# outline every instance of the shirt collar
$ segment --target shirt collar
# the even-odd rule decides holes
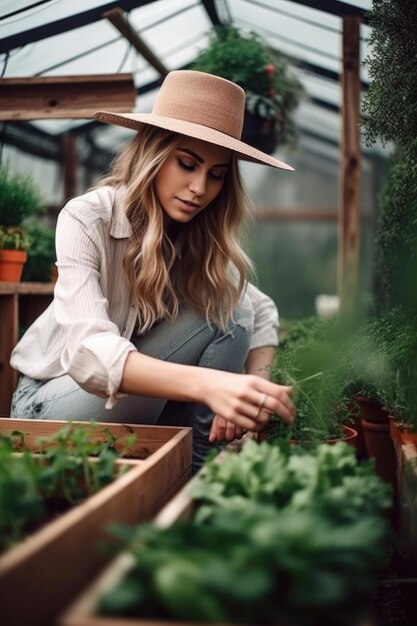
[[[110,235],[115,238],[129,238],[132,232],[130,223],[126,215],[126,196],[127,192],[125,185],[114,188],[113,197],[113,207],[110,231]]]

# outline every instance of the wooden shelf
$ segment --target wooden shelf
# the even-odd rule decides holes
[[[42,283],[22,282],[18,283],[0,282],[0,316],[2,331],[0,335],[0,416],[9,417],[11,399],[17,380],[17,372],[11,368],[9,362],[11,353],[19,338],[19,328],[27,327],[45,310],[52,300],[55,283]]]
[[[14,121],[40,119],[92,119],[96,110],[107,110],[119,112],[128,112],[133,110],[136,97],[136,91],[132,73],[108,74],[75,76],[33,77],[25,77],[0,79],[0,86],[2,93],[0,104],[0,121]]]

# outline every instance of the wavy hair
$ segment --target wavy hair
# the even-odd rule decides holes
[[[183,136],[151,126],[144,125],[138,134],[116,159],[110,175],[100,181],[99,185],[126,186],[126,214],[131,226],[132,233],[124,259],[124,268],[137,309],[141,331],[146,332],[157,321],[165,318],[173,319],[177,316],[181,303],[186,302],[204,315],[208,322],[224,330],[241,298],[249,275],[253,270],[251,261],[240,245],[242,226],[249,223],[253,214],[253,206],[244,189],[239,172],[236,158],[233,154],[221,191],[211,203],[188,223],[179,225],[178,240],[185,243],[179,252],[165,230],[166,218],[155,192],[153,183],[160,169],[172,152],[180,143]]]

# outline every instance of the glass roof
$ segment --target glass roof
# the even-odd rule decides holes
[[[219,0],[212,2],[205,0],[130,0],[108,3],[96,0],[53,0],[37,2],[33,0],[2,0],[0,7],[0,43],[3,77],[62,76],[132,72],[138,94],[135,106],[136,111],[150,111],[156,91],[147,88],[159,79],[158,74],[102,14],[118,5],[128,10],[128,21],[168,69],[177,69],[186,66],[207,43],[207,35],[212,25],[207,7],[214,6],[221,21],[230,22],[243,29],[256,31],[274,48],[287,55],[295,65],[294,73],[298,75],[306,91],[306,97],[296,113],[300,129],[318,133],[324,139],[338,143],[340,126],[338,109],[341,99],[338,77],[341,66],[341,43],[342,19],[337,15],[307,5],[323,6],[332,9],[349,6],[370,9],[372,0],[304,2],[293,0]],[[86,125],[86,120],[41,120],[30,123],[52,134],[61,133],[72,127]],[[96,133],[98,143],[111,145],[125,134],[123,130],[100,125]],[[369,26],[361,23],[361,60],[368,55]],[[361,66],[361,80],[366,84],[368,80],[367,67]]]

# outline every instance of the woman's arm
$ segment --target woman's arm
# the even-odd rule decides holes
[[[194,366],[176,364],[162,361],[137,352],[131,352],[127,357],[119,391],[124,393],[168,398],[172,400],[202,403],[208,405],[216,415],[221,416],[244,430],[259,431],[267,423],[271,412],[278,413],[285,421],[292,422],[294,415],[294,406],[291,399],[291,388],[273,383],[261,376],[249,374],[238,374]],[[258,410],[262,402],[265,409]]]
[[[269,380],[271,367],[275,358],[276,350],[276,346],[264,346],[250,350],[245,365],[245,372],[249,374],[253,374]]]

